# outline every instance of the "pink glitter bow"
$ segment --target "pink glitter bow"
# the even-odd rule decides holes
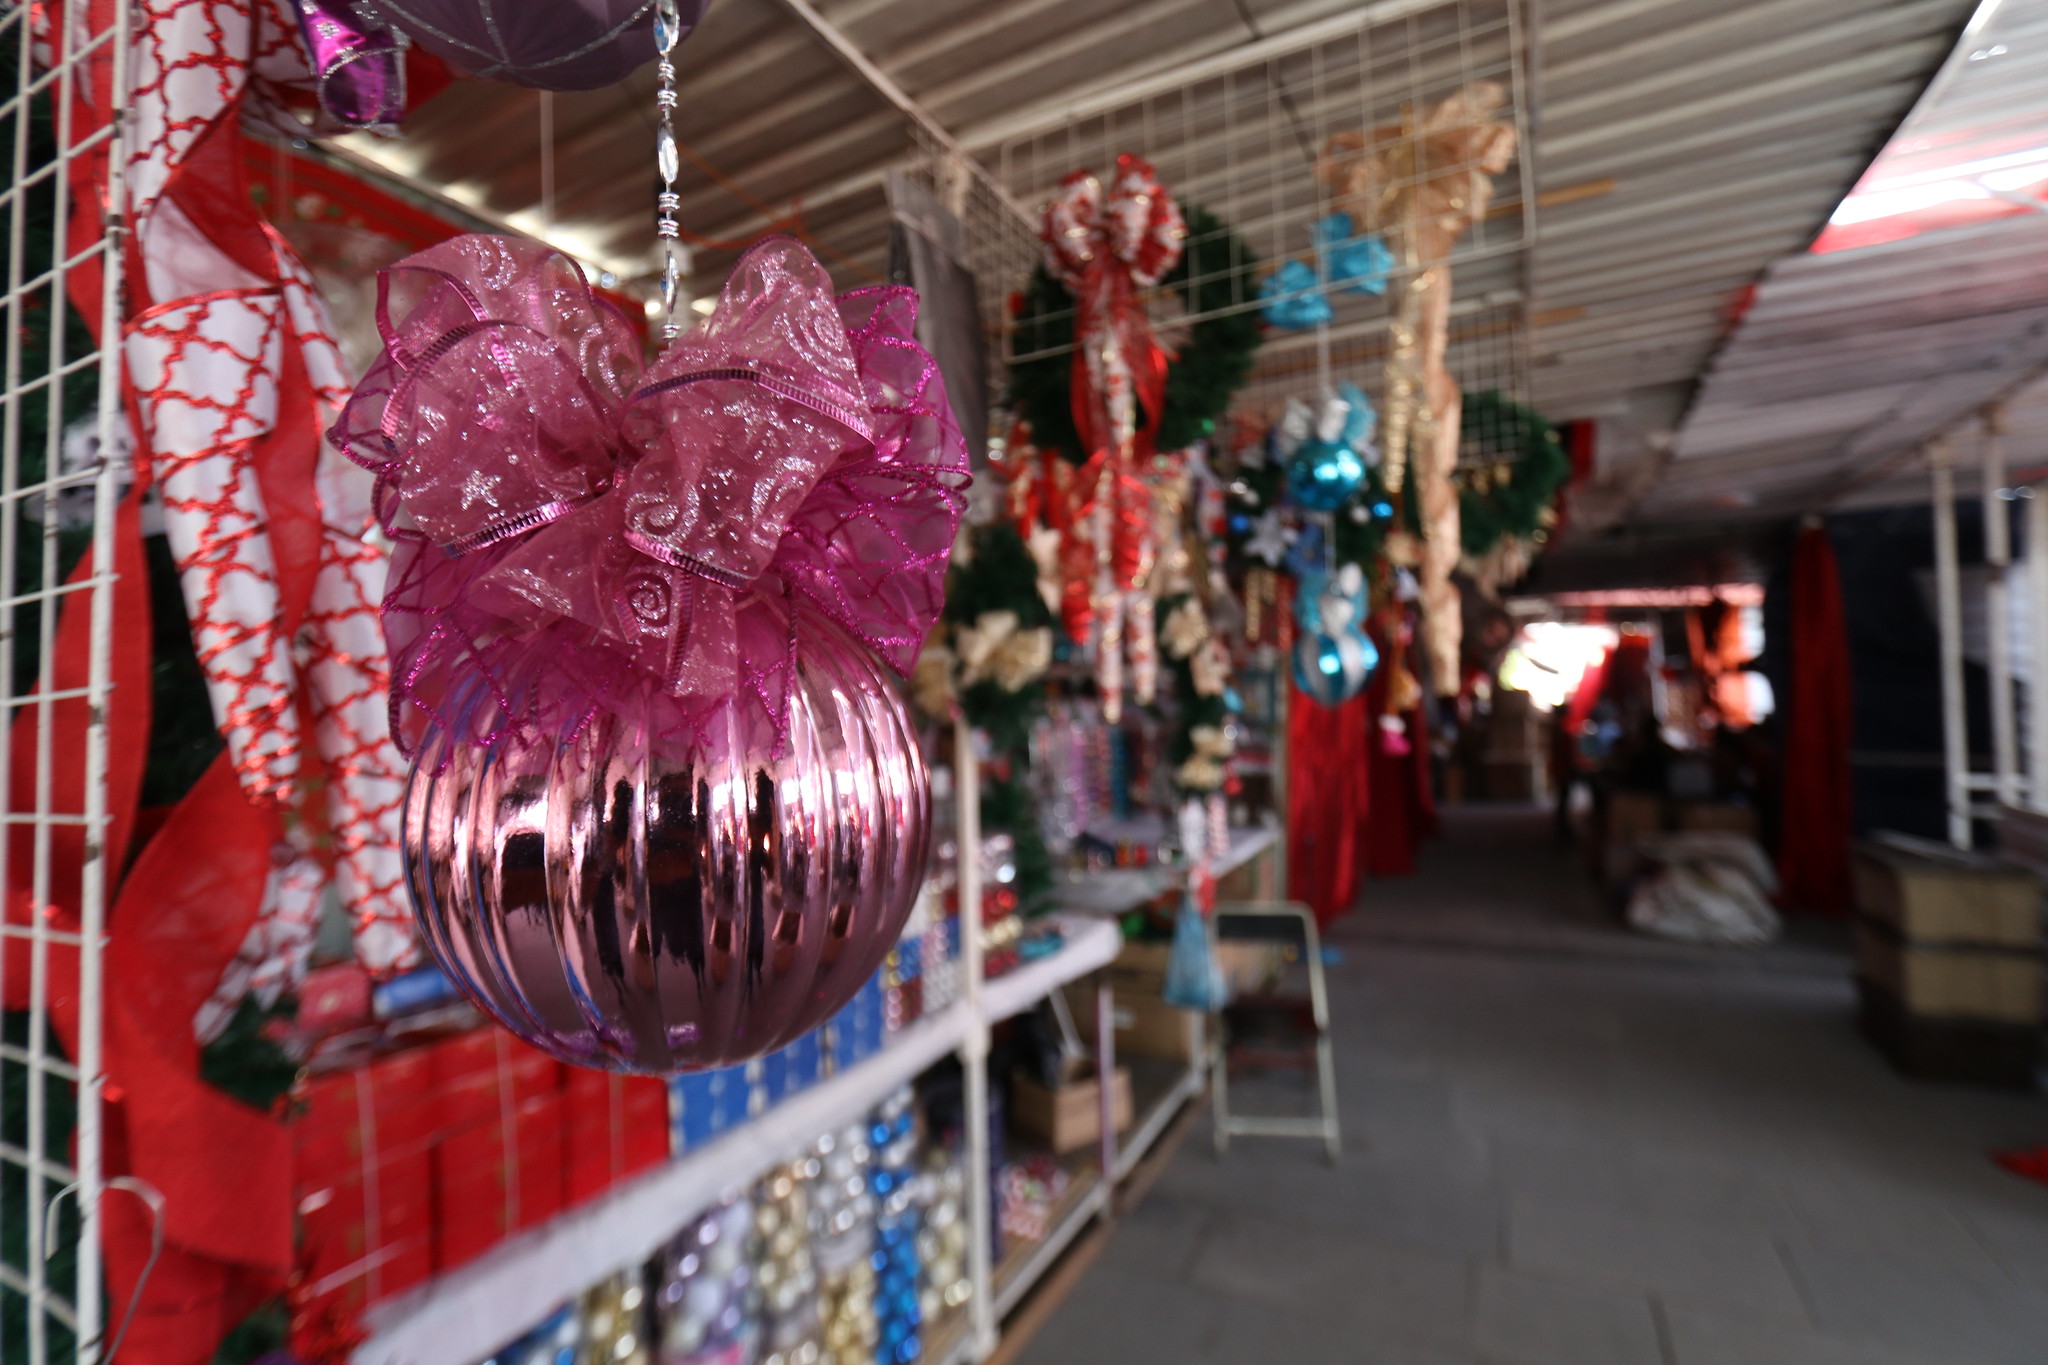
[[[742,254],[712,315],[641,371],[639,341],[626,319],[592,293],[575,263],[535,242],[469,234],[416,255],[383,272],[378,313],[386,350],[356,390],[333,434],[338,445],[379,474],[379,515],[397,546],[383,612],[393,666],[393,734],[412,753],[424,726],[477,728],[465,709],[488,687],[494,720],[569,732],[602,706],[665,698],[677,724],[703,705],[750,693],[782,724],[800,608],[828,616],[904,674],[942,606],[945,569],[967,482],[967,456],[934,361],[913,339],[917,295],[908,288],[865,288],[834,298],[826,271],[798,241],[771,237]]]

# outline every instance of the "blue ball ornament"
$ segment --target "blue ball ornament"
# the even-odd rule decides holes
[[[1287,485],[1290,498],[1300,507],[1319,512],[1333,512],[1343,506],[1364,484],[1368,464],[1356,448],[1337,440],[1327,440],[1318,436],[1304,442],[1297,450],[1287,472]]]
[[[1297,687],[1315,701],[1326,706],[1336,706],[1356,696],[1365,687],[1378,660],[1378,652],[1370,638],[1361,630],[1354,628],[1337,635],[1303,633],[1298,639],[1294,650],[1293,669]]]

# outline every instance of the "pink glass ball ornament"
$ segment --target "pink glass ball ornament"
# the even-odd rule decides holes
[[[936,365],[915,341],[915,293],[888,287],[834,296],[828,274],[799,242],[773,238],[744,252],[714,312],[641,370],[637,341],[566,259],[532,243],[471,235],[429,249],[387,271],[379,322],[387,347],[350,399],[333,439],[380,477],[382,521],[396,545],[383,609],[392,667],[392,732],[413,757],[400,832],[406,875],[424,941],[470,1000],[529,1043],[575,1065],[658,1074],[728,1065],[786,1045],[845,1005],[894,947],[924,878],[930,819],[929,780],[898,683],[938,614],[967,462]]]
[[[677,738],[660,737],[660,697],[604,713],[575,735],[503,733],[481,744],[432,731],[413,762],[402,835],[408,881],[429,947],[467,996],[520,1037],[572,1064],[658,1074],[718,1065],[780,1048],[826,1020],[880,965],[899,936],[923,880],[930,824],[929,778],[899,691],[872,654],[819,614],[801,611],[785,741],[762,711],[730,697]]]

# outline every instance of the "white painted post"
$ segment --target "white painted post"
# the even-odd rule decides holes
[[[954,725],[954,784],[957,801],[956,859],[961,945],[959,969],[968,1022],[961,1058],[964,1069],[967,1148],[971,1360],[984,1360],[995,1350],[998,1338],[994,1300],[992,1253],[993,1210],[988,1076],[989,1028],[982,1006],[981,884],[980,771],[971,725],[962,717]]]
[[[2031,809],[2048,814],[2048,481],[2029,486],[2030,497],[2026,502],[2026,539],[2027,575],[2023,586],[2027,597],[2030,634],[2027,723],[2028,759],[2028,804]]]
[[[1953,451],[1946,439],[1939,439],[1928,448],[1927,458],[1931,476],[1936,567],[1937,622],[1939,631],[1939,668],[1948,835],[1951,844],[1965,850],[1971,842],[1969,765],[1958,554],[1954,499]]]
[[[2011,561],[2010,525],[2003,444],[2004,418],[2002,409],[1993,406],[1983,414],[1982,499],[1987,577],[1986,600],[1991,713],[1996,798],[2003,804],[2016,806],[2020,800],[2020,781],[2009,631],[2011,627],[2008,573]]]

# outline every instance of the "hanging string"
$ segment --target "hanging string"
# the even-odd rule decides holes
[[[554,92],[544,90],[539,93],[541,216],[541,236],[544,241],[553,239],[556,213],[555,143],[554,124]]]
[[[663,259],[659,291],[664,312],[663,341],[673,341],[682,331],[675,317],[686,263],[676,215],[681,205],[676,183],[681,168],[673,116],[678,100],[673,53],[682,33],[678,0],[656,0],[654,33],[658,55],[657,127],[657,169],[662,182],[657,201],[657,232]]]

